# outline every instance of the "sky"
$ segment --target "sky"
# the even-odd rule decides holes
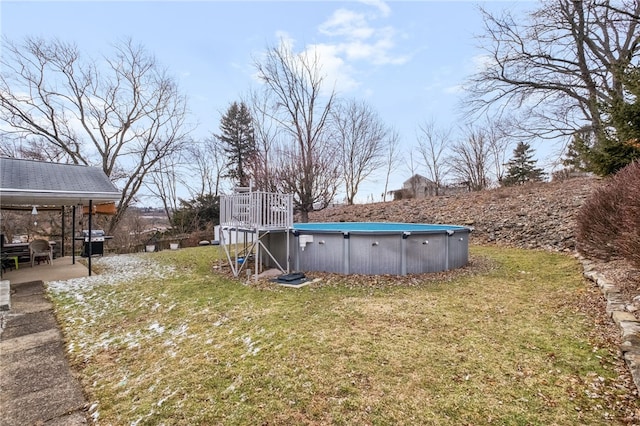
[[[316,47],[321,54],[323,69],[329,81],[334,81],[339,97],[366,101],[387,125],[398,131],[405,153],[415,146],[417,126],[433,120],[439,128],[454,128],[465,124],[458,113],[464,80],[477,69],[483,58],[475,36],[482,32],[482,21],[478,4],[492,11],[507,9],[518,12],[535,9],[539,1],[383,1],[379,0],[341,1],[19,1],[4,0],[0,3],[0,29],[3,36],[17,42],[28,36],[75,42],[81,50],[95,57],[111,52],[111,45],[127,38],[144,46],[176,80],[188,99],[192,122],[196,124],[193,137],[204,138],[219,131],[220,119],[232,102],[241,100],[256,83],[254,62],[267,48],[276,47],[282,38],[292,43],[295,51]],[[383,176],[376,176],[366,183],[357,198],[361,201],[379,200],[384,184]],[[540,166],[546,166],[557,157],[557,151],[549,146],[535,147]],[[391,189],[399,188],[410,175],[406,162],[392,174]]]

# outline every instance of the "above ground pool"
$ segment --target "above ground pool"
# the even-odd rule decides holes
[[[265,243],[275,258],[286,262],[286,247],[289,246],[291,265],[298,271],[316,271],[355,274],[378,275],[383,274],[402,275],[444,271],[465,266],[468,262],[468,244],[470,229],[462,226],[405,223],[369,222],[337,222],[335,223],[306,223],[294,224],[287,245],[286,233],[272,233],[265,236]]]

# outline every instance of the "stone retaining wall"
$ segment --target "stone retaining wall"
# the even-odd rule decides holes
[[[619,328],[621,332],[621,343],[620,348],[622,356],[631,373],[634,383],[640,393],[640,324],[635,315],[627,310],[628,302],[615,283],[610,280],[598,271],[596,263],[581,256],[577,256],[583,267],[583,276],[598,285],[604,296],[607,304],[606,311]]]

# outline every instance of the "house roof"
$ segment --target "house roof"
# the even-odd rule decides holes
[[[52,205],[57,206],[81,204],[88,204],[89,200],[96,202],[111,202],[120,200],[121,193],[112,183],[103,171],[98,168],[87,166],[54,163],[8,158],[0,158],[0,207],[22,205]]]
[[[413,176],[406,180],[403,184],[404,185],[409,185],[413,182],[419,182],[434,183],[433,181],[420,174],[414,174]]]

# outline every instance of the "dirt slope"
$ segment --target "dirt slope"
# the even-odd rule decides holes
[[[561,251],[575,249],[575,214],[590,193],[602,181],[592,177],[582,177],[559,182],[535,183],[517,187],[501,188],[484,191],[451,196],[436,196],[419,200],[402,200],[383,203],[361,204],[350,206],[336,206],[310,214],[310,221],[317,222],[359,221],[370,222],[375,221],[450,224],[464,225],[473,227],[472,242],[483,243],[487,242],[525,248],[541,248]]]

